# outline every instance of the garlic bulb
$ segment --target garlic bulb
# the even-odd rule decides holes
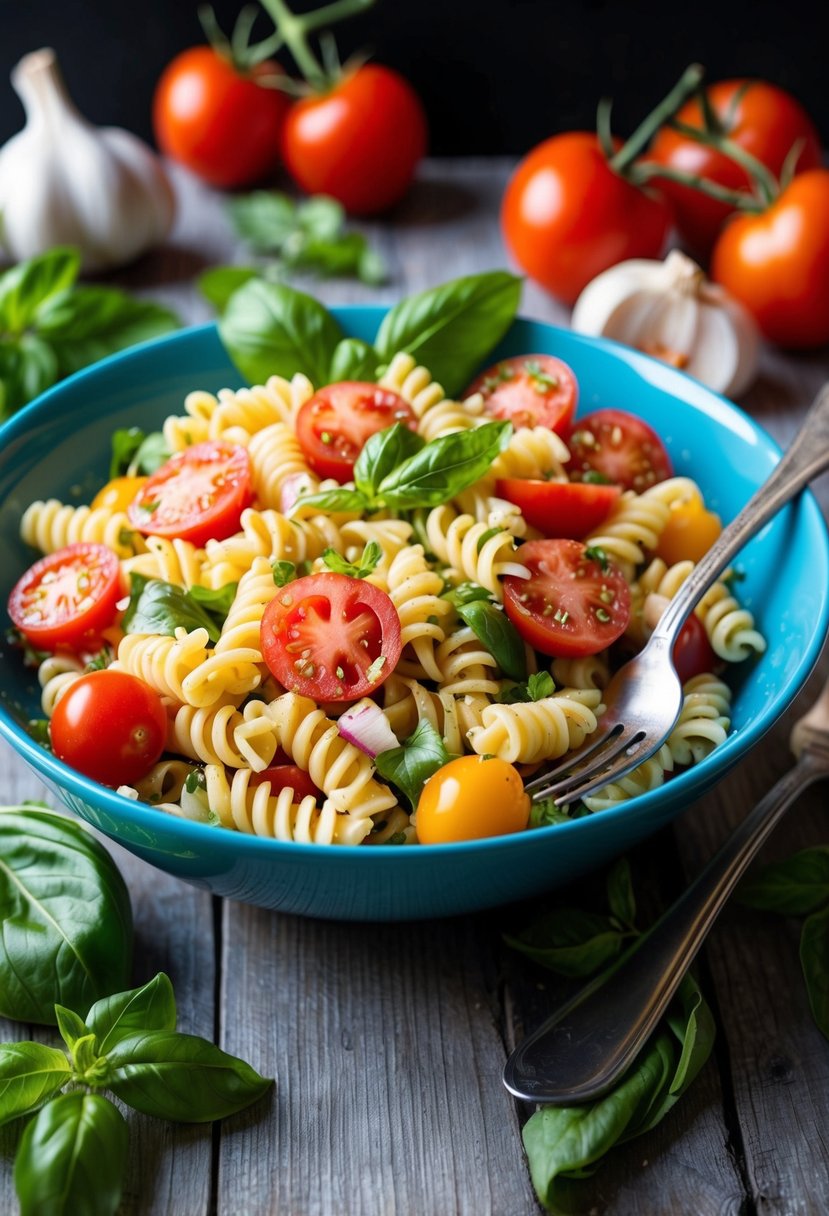
[[[173,193],[158,157],[140,140],[123,129],[94,127],[79,114],[65,90],[53,50],[46,48],[26,55],[12,72],[12,82],[24,105],[28,122],[0,151],[0,243],[13,260],[24,260],[57,245],[77,246],[85,270],[96,270],[123,265],[163,239],[171,227],[174,210]]]
[[[575,304],[571,326],[580,332],[612,338],[669,362],[722,394],[739,394],[748,388],[756,373],[759,345],[757,326],[746,310],[721,287],[707,280],[700,266],[675,249],[663,262],[640,259],[625,261],[599,274],[583,291]]]

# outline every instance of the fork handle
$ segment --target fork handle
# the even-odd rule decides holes
[[[818,474],[829,466],[829,383],[818,393],[797,435],[767,480],[720,535],[718,539],[698,563],[664,611],[651,638],[654,650],[673,643],[686,619],[716,578],[755,533]]]
[[[608,1090],[633,1061],[661,1017],[735,885],[792,802],[813,782],[829,772],[829,755],[818,756],[806,750],[794,768],[785,774],[754,808],[681,897],[614,965],[582,990],[513,1051],[505,1066],[504,1083],[515,1096],[528,1101],[566,1106],[596,1098]]]

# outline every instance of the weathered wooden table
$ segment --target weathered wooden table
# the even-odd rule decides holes
[[[499,1079],[507,1050],[552,1007],[553,978],[509,954],[500,933],[521,916],[513,909],[437,923],[383,926],[313,922],[214,899],[111,847],[131,890],[136,926],[136,984],[163,968],[172,978],[180,1005],[180,1028],[210,1037],[279,1082],[272,1095],[250,1111],[214,1127],[170,1125],[131,1114],[131,1154],[122,1212],[174,1216],[392,1216],[528,1216],[539,1211],[526,1171],[519,1130],[528,1112],[517,1108]],[[595,1178],[588,1207],[592,1212],[650,1216],[717,1213],[814,1214],[829,1212],[829,1046],[812,1024],[799,971],[796,925],[734,908],[727,911],[701,956],[701,977],[720,1025],[716,1053],[684,1099],[655,1131],[617,1151]],[[384,301],[464,273],[506,264],[496,215],[509,163],[470,161],[428,163],[409,199],[388,222],[365,226],[390,265],[391,281],[380,291],[341,281],[318,285],[325,302]],[[817,672],[793,711],[733,775],[635,855],[637,875],[665,898],[674,895],[788,765],[787,727],[820,686]],[[117,280],[175,306],[188,323],[211,315],[192,287],[192,276],[210,264],[243,260],[218,198],[177,173],[181,207],[171,242]],[[767,351],[758,383],[740,403],[781,442],[786,443],[829,368],[829,353],[787,358]],[[826,788],[818,787],[801,799],[767,850],[769,859],[827,839]],[[45,796],[39,782],[4,745],[0,757],[0,803]],[[0,1131],[0,1213],[16,1211],[10,1174],[16,1130]],[[566,324],[566,312],[528,284],[522,310],[529,315]],[[0,1039],[30,1038],[30,1028],[0,1022]],[[828,507],[829,488],[825,479],[815,487]]]

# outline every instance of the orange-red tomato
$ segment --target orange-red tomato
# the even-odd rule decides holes
[[[778,178],[792,147],[800,145],[796,168],[799,173],[821,164],[820,138],[817,129],[799,102],[784,90],[766,82],[735,79],[717,83],[706,89],[712,108],[723,129],[724,136],[757,158]],[[700,176],[733,190],[747,189],[750,183],[746,170],[719,150],[701,144],[666,126],[658,133],[647,159]],[[678,231],[694,252],[704,256],[708,254],[732,208],[684,185],[656,178],[659,188],[672,202]],[[704,126],[700,101],[693,97],[679,110],[677,117],[680,122],[700,129]]]
[[[698,562],[712,546],[722,532],[722,524],[719,516],[705,508],[704,504],[698,495],[694,495],[685,502],[673,507],[660,537],[656,550],[656,555],[669,565],[688,560]]]
[[[103,544],[84,542],[69,545],[39,559],[18,581],[10,593],[8,611],[12,621],[33,647],[44,650],[56,650],[59,646],[77,650],[94,649],[100,645],[100,632],[114,621],[120,590],[119,564],[115,553]]]
[[[242,512],[252,499],[250,459],[246,448],[220,440],[208,440],[177,453],[149,477],[129,505],[128,517],[133,527],[142,534],[184,539],[201,546],[210,538],[225,539],[237,530]]]
[[[418,839],[421,844],[439,844],[509,834],[524,830],[529,822],[530,801],[517,770],[508,762],[494,757],[464,756],[451,761],[436,772],[425,784],[417,806],[416,825]]]
[[[829,170],[814,169],[796,176],[774,203],[761,213],[743,213],[729,221],[715,245],[711,265],[712,277],[730,291],[752,313],[765,337],[787,348],[811,349],[829,341]]]
[[[141,489],[148,480],[147,476],[121,476],[113,479],[98,491],[91,504],[93,510],[103,508],[113,511],[125,511]]]
[[[554,136],[534,148],[517,167],[506,189],[500,210],[504,241],[521,268],[561,301],[571,305],[587,283],[602,271],[624,259],[660,257],[672,222],[669,206],[658,193],[638,187],[611,169],[595,133],[572,132]]]

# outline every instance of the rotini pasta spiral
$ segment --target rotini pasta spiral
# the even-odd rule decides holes
[[[459,626],[450,633],[436,649],[435,659],[440,675],[438,690],[456,696],[494,696],[499,692],[500,686],[495,674],[498,670],[497,662],[469,626]]]
[[[219,392],[217,405],[209,420],[208,437],[212,439],[224,438],[232,442],[246,445],[253,436],[272,425],[292,423],[299,409],[313,394],[313,386],[307,377],[298,373],[290,381],[278,376],[271,376],[265,384],[233,390],[224,389]]]
[[[271,560],[287,560],[297,563],[318,558],[327,547],[342,548],[339,526],[323,514],[309,519],[290,519],[279,511],[248,508],[241,515],[241,531],[228,539],[220,541],[208,540],[206,546],[207,559],[214,565],[224,563],[227,568],[235,570],[237,579],[250,568],[256,557],[265,557]]]
[[[41,705],[45,717],[51,719],[57,702],[70,685],[80,678],[84,671],[84,664],[76,655],[63,652],[57,652],[41,661],[38,667],[37,677],[41,688]]]
[[[683,705],[677,723],[667,741],[667,745],[676,764],[687,765],[700,762],[716,747],[725,742],[730,726],[730,690],[725,683],[709,673],[703,673],[686,682],[683,688]]]
[[[430,549],[440,561],[448,565],[447,577],[455,581],[469,580],[478,583],[499,599],[504,598],[500,578],[510,574],[525,578],[529,577],[529,570],[515,559],[515,543],[512,533],[503,528],[487,528],[486,524],[475,521],[471,515],[458,515],[448,504],[432,509],[426,519],[426,532]]]
[[[264,780],[252,783],[253,773],[247,769],[237,769],[229,781],[225,767],[208,764],[205,769],[205,777],[208,803],[224,827],[285,841],[301,841],[306,843],[331,844],[335,839],[338,816],[333,804],[327,800],[321,809],[311,794],[297,800],[294,789],[288,787],[272,792],[271,782]]]
[[[407,353],[401,352],[394,355],[387,369],[378,382],[382,385],[396,392],[410,404],[418,420],[418,433],[428,442],[455,431],[470,429],[485,420],[483,399],[479,393],[461,403],[448,399],[441,385],[432,379],[431,374],[423,367],[417,365],[413,357]]]
[[[191,700],[186,686],[188,678],[207,661],[209,636],[206,629],[198,628],[188,633],[184,628],[178,628],[174,636],[132,633],[124,635],[118,647],[117,662],[111,666],[125,671],[141,679],[161,695],[180,703],[197,705],[201,702]]]
[[[753,615],[746,607],[741,607],[725,582],[720,580],[709,589],[699,602],[696,611],[703,623],[715,654],[729,662],[739,662],[754,654],[763,653],[766,648],[766,641],[756,628]]]
[[[664,782],[665,773],[673,770],[674,762],[671,750],[666,743],[650,758],[631,772],[617,781],[609,784],[581,799],[590,812],[597,812],[609,809],[621,803],[660,787]]]
[[[93,509],[85,505],[75,506],[65,505],[55,498],[44,501],[38,500],[31,503],[24,513],[21,521],[20,534],[24,542],[48,555],[72,543],[87,542],[105,544],[121,558],[127,558],[146,549],[140,534],[134,531],[125,512],[113,512],[107,508]]]
[[[234,768],[251,768],[258,773],[268,767],[276,752],[277,743],[273,723],[264,712],[264,703],[251,701],[241,711],[232,705],[197,709],[186,704],[175,709],[168,725],[167,751],[207,763],[222,765]]]
[[[136,782],[134,788],[141,800],[154,804],[166,802],[177,802],[181,796],[187,778],[194,770],[193,765],[179,759],[164,759],[156,763],[145,776]]]
[[[526,478],[550,480],[568,480],[564,466],[569,459],[570,454],[564,442],[555,432],[544,426],[518,428],[514,431],[505,449],[497,456],[483,482],[486,486],[493,485],[498,478]]]
[[[285,423],[277,422],[255,433],[251,439],[248,449],[251,461],[254,490],[258,506],[280,510],[284,507],[283,491],[290,482],[294,495],[316,492],[320,483],[307,464],[303,451],[293,431]]]
[[[418,677],[422,674],[427,678],[440,682],[443,678],[443,673],[435,657],[435,646],[445,640],[444,624],[453,611],[449,601],[440,597],[444,584],[440,576],[430,569],[420,545],[403,547],[393,559],[388,570],[388,592],[400,618],[402,642],[404,653],[398,666],[401,673]]]
[[[581,745],[585,738],[597,728],[596,712],[602,696],[597,689],[566,689],[535,702],[490,705],[482,712],[482,726],[471,731],[468,739],[474,751],[480,755],[491,754],[513,763],[533,763],[556,758]]]
[[[156,536],[150,536],[146,538],[147,552],[125,560],[122,564],[122,571],[127,576],[134,572],[149,578],[154,578],[189,589],[194,586],[212,586],[212,569],[204,551],[185,540],[178,538],[171,540]]]
[[[438,731],[450,753],[461,753],[465,750],[468,731],[482,724],[482,711],[490,702],[489,697],[482,695],[467,695],[458,697],[443,690],[431,691],[418,682],[395,674],[383,685],[383,700],[384,714],[396,736],[401,742],[413,733],[420,721],[427,720]]]
[[[625,491],[605,521],[589,535],[585,543],[589,546],[600,548],[620,569],[629,583],[633,580],[636,568],[645,560],[646,554],[655,549],[668,518],[670,508],[656,497],[637,494],[633,491]]]
[[[577,658],[555,658],[549,668],[556,687],[583,688],[605,690],[610,679],[609,662],[604,652]]]

